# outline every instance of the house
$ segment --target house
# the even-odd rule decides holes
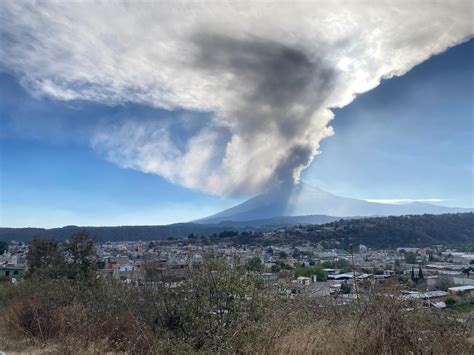
[[[348,272],[349,273],[345,273],[333,275],[328,275],[328,280],[346,280],[353,279],[354,277],[354,273]],[[357,271],[356,275],[356,279],[366,279],[370,277],[371,275],[364,273],[358,273]]]
[[[19,279],[23,277],[25,270],[25,268],[13,266],[0,266],[0,281],[16,279]]]
[[[474,297],[474,286],[470,285],[465,285],[467,286],[461,286],[448,288],[448,293],[452,296],[453,296]]]
[[[298,282],[296,283],[303,285],[307,285],[311,284],[312,280],[310,277],[305,277],[301,276],[299,277],[298,277],[296,281]]]
[[[444,291],[438,290],[434,290],[436,291],[421,292],[415,291],[409,291],[402,295],[402,299],[411,300],[429,301],[431,303],[436,303],[444,301],[444,300],[448,294],[449,293]]]

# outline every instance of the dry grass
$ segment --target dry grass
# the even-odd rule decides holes
[[[256,345],[255,352],[270,354],[352,354],[356,353],[371,354],[404,353],[466,354],[472,354],[474,350],[473,344],[467,340],[474,335],[471,329],[455,319],[450,318],[442,311],[422,308],[420,303],[404,301],[390,295],[397,294],[397,290],[392,288],[377,289],[373,288],[360,297],[359,301],[343,304],[340,299],[327,298],[326,301],[302,298],[290,307],[282,314],[278,314],[267,324]]]
[[[5,311],[0,314],[0,349],[16,352],[44,354],[163,353],[217,353],[302,354],[345,354],[358,353],[371,354],[404,353],[466,354],[474,352],[473,344],[467,340],[473,337],[472,331],[445,312],[428,310],[415,303],[408,303],[390,295],[398,294],[398,289],[371,287],[364,290],[359,299],[349,302],[342,298],[331,297],[315,299],[301,293],[296,300],[289,300],[263,291],[253,282],[246,283],[228,270],[221,274],[208,269],[193,276],[192,288],[135,288],[112,282],[100,282],[92,286],[79,285],[57,280],[29,280],[13,287],[6,293],[3,306]],[[227,312],[218,314],[212,310],[227,308]],[[230,297],[236,295],[245,296],[254,291],[253,297]]]

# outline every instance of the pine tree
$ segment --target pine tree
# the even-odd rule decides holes
[[[412,266],[411,276],[411,280],[414,282],[416,282],[415,272],[414,271],[414,267]]]
[[[421,266],[419,268],[418,276],[418,280],[422,280],[424,278],[423,276],[423,272]]]

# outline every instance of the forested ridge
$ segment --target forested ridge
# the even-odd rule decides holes
[[[205,237],[208,243],[227,240],[240,244],[253,243],[259,243],[268,244],[276,242],[300,243],[305,242],[323,243],[327,247],[345,246],[349,244],[362,244],[376,248],[387,248],[405,246],[418,246],[438,244],[453,245],[467,245],[474,244],[474,213],[461,213],[459,214],[423,215],[388,217],[376,217],[353,219],[343,219],[329,223],[316,225],[314,224],[288,225],[278,232],[267,234],[262,232],[268,232],[280,227],[269,225],[264,228],[239,225],[182,223],[164,226],[129,226],[107,227],[85,227],[97,241],[154,240],[186,237],[190,235]],[[36,237],[46,238],[60,241],[65,240],[82,228],[77,226],[69,226],[61,228],[46,229],[38,228],[0,228],[0,240],[7,241],[13,240],[27,242]],[[229,235],[226,231],[238,232]]]

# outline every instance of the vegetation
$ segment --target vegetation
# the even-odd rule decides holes
[[[341,273],[345,273],[351,271],[352,269],[351,265],[349,261],[342,258],[334,262],[332,261],[325,261],[321,264],[323,268],[330,269],[339,269]]]
[[[411,264],[416,264],[417,260],[416,259],[416,254],[413,252],[406,252],[404,256],[405,260],[406,263]]]
[[[239,235],[228,238],[220,238],[219,241],[232,242],[238,245],[249,244],[267,246],[280,243],[296,246],[307,243],[319,244],[325,248],[333,248],[345,250],[350,250],[351,245],[356,246],[362,244],[373,249],[394,249],[398,247],[416,247],[441,244],[452,247],[462,246],[462,249],[470,250],[470,245],[474,245],[474,213],[461,213],[459,214],[428,215],[347,219],[321,225],[302,225],[297,228],[286,228],[270,233],[263,234],[259,230],[243,231]],[[416,255],[410,252],[406,252],[407,262],[417,264]],[[294,249],[292,253],[294,257],[301,255],[300,250]]]
[[[264,267],[259,257],[254,257],[250,259],[249,259],[246,264],[246,269],[249,271],[259,272],[263,270],[264,268]]]
[[[0,240],[0,255],[2,255],[7,249],[8,251],[8,243],[5,241]]]
[[[27,277],[35,276],[39,278],[55,278],[82,279],[93,279],[96,271],[96,259],[94,242],[86,230],[81,230],[61,245],[54,241],[36,238],[31,241],[26,259],[28,268]]]
[[[320,264],[312,266],[306,266],[299,268],[298,267],[295,271],[295,277],[301,277],[299,276],[310,277],[315,276],[317,277],[317,281],[326,281],[327,279],[327,274],[324,270],[323,266]]]
[[[340,242],[340,247],[346,247],[351,244],[362,244],[374,248],[394,248],[402,246],[408,247],[441,244],[449,245],[456,244],[470,245],[474,243],[474,236],[472,232],[474,228],[474,213],[464,213],[462,214],[427,215],[377,218],[370,218],[347,220],[342,220],[321,226],[308,227],[311,236],[331,244],[331,240]]]
[[[37,239],[28,253],[28,262],[31,269],[27,278],[15,284],[0,284],[0,349],[10,351],[22,351],[54,345],[56,353],[213,353],[257,353],[262,354],[319,353],[472,353],[472,345],[467,339],[473,335],[467,323],[462,323],[440,311],[422,308],[420,303],[390,296],[400,291],[390,283],[359,285],[353,303],[341,298],[345,295],[316,298],[303,290],[294,300],[266,286],[255,268],[257,261],[249,261],[251,273],[244,267],[231,267],[218,257],[210,257],[188,271],[187,276],[179,278],[153,264],[147,265],[144,281],[131,285],[115,280],[98,277],[92,240],[86,232],[80,232],[61,245]],[[298,267],[294,272],[300,276],[325,275],[321,265]],[[341,293],[353,293],[351,287],[343,282]],[[450,307],[454,310],[458,305],[456,301]]]

